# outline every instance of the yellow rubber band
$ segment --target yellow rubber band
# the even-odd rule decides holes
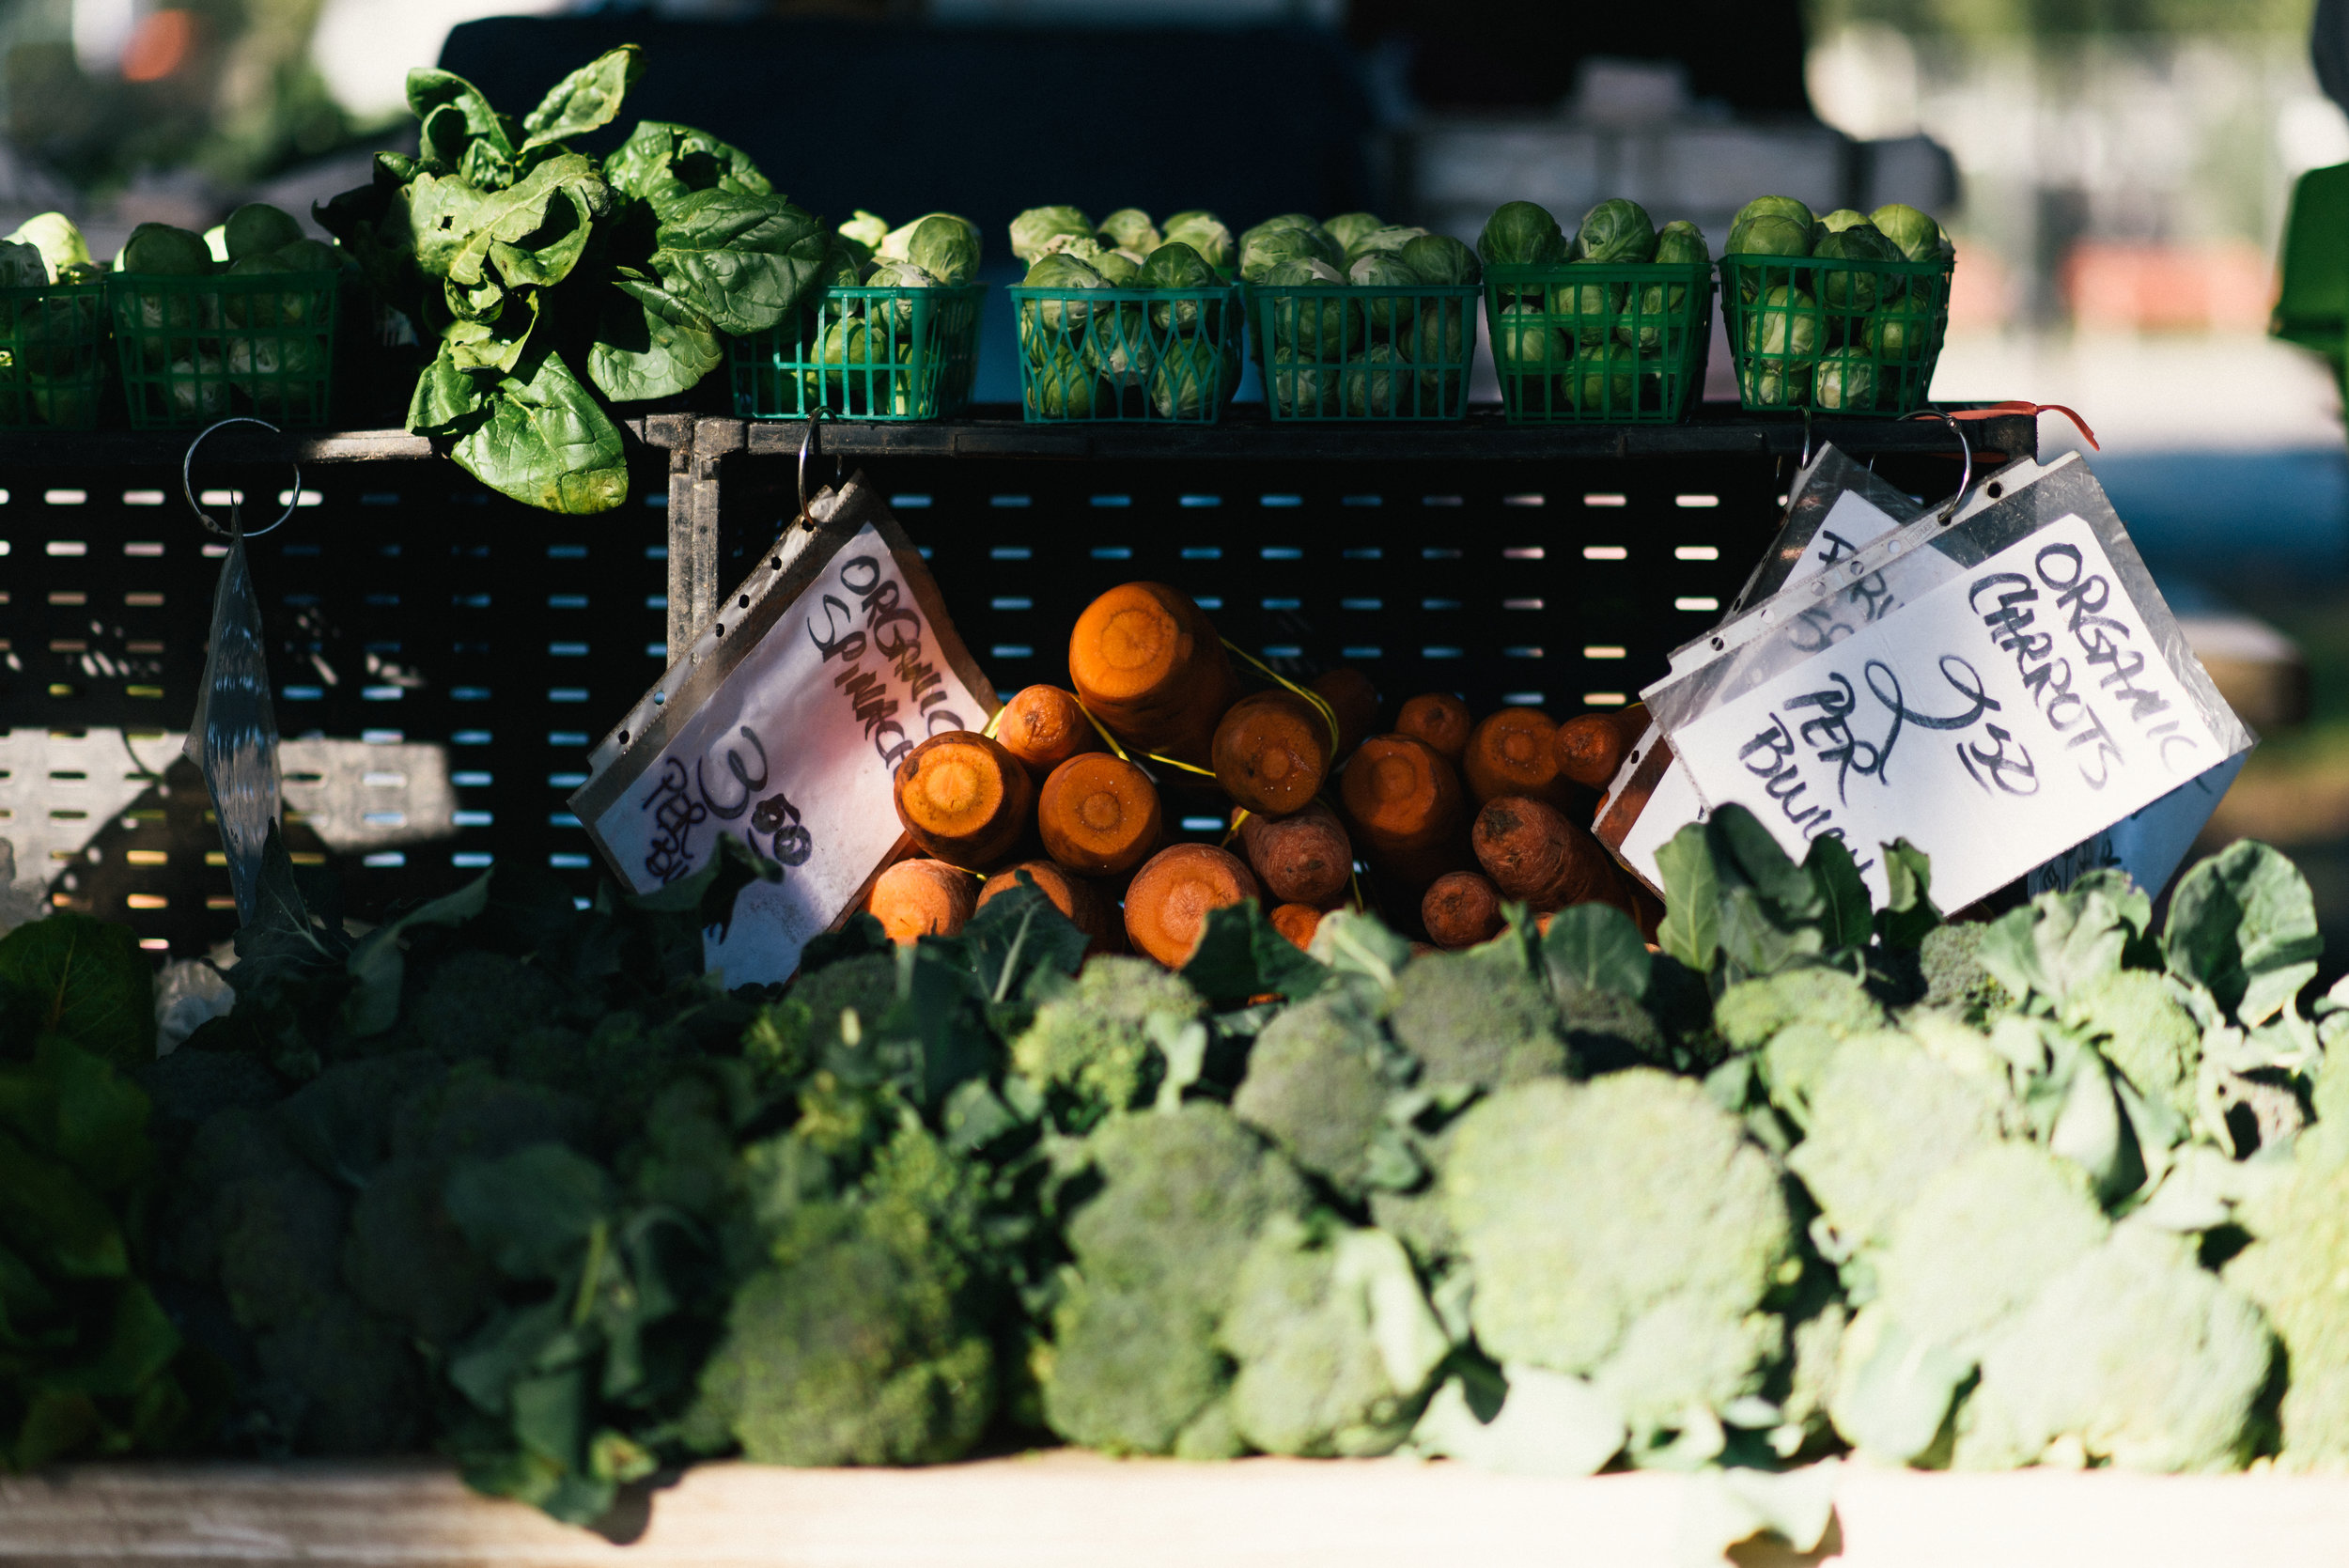
[[[1236,807],[1221,844],[1227,846],[1239,836],[1244,823],[1252,815],[1246,807]]]
[[[1205,777],[1213,778],[1217,776],[1211,768],[1203,767],[1156,753],[1144,753],[1145,760]]]
[[[1225,638],[1220,640],[1227,650],[1238,657],[1266,677],[1309,703],[1321,714],[1329,729],[1331,755],[1334,760],[1342,745],[1340,726],[1331,705],[1318,693],[1283,676],[1262,660]]]
[[[993,740],[997,736],[1003,715],[1008,709],[1006,705],[999,707],[989,718],[986,725],[980,733],[986,737]]]

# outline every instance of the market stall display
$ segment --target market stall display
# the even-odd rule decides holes
[[[0,428],[88,429],[97,426],[108,365],[104,270],[94,263],[79,229],[62,213],[38,215],[0,241]]]

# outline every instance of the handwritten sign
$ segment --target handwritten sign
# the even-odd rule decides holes
[[[1905,835],[1934,857],[1936,902],[1958,908],[2089,839],[2248,747],[2240,724],[2211,722],[2215,693],[2190,690],[2092,527],[2079,515],[2062,516],[1942,582],[1890,612],[1841,613],[1815,627],[1780,621],[1786,647],[1812,654],[1693,714],[1661,713],[1677,756],[1710,807],[1735,800],[1750,808],[1797,858],[1820,836],[1841,837],[1879,898],[1887,892],[1877,846]]]
[[[931,734],[983,727],[997,705],[958,641],[916,551],[861,480],[813,506],[818,527],[788,533],[758,572],[723,603],[732,608],[597,751],[598,768],[572,804],[613,871],[641,892],[672,882],[705,865],[722,836],[733,836],[786,869],[782,882],[746,889],[724,935],[708,934],[708,963],[732,985],[784,980],[795,970],[803,945],[852,908],[903,838],[892,798],[893,772],[903,756]]]

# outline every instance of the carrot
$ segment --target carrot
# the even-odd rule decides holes
[[[1563,807],[1571,785],[1559,779],[1555,743],[1556,725],[1537,708],[1504,708],[1479,722],[1470,735],[1460,769],[1470,797],[1477,805],[1502,796],[1532,797]]]
[[[886,868],[877,879],[868,899],[868,908],[894,943],[909,944],[925,935],[955,936],[962,929],[979,901],[980,884],[971,874],[937,859],[907,859]]]
[[[1644,729],[1646,714],[1643,705],[1634,704],[1621,709],[1590,711],[1560,724],[1553,744],[1558,773],[1575,784],[1603,790],[1611,783],[1625,757]]]
[[[1413,697],[1404,704],[1397,716],[1396,732],[1416,738],[1428,745],[1455,768],[1459,766],[1474,722],[1466,703],[1452,693],[1433,692]]]
[[[1038,826],[1046,851],[1058,865],[1082,876],[1114,876],[1131,870],[1158,849],[1164,819],[1159,796],[1149,776],[1136,765],[1107,753],[1086,753],[1072,757],[1054,769],[1038,795]]]
[[[1438,877],[1469,862],[1469,853],[1462,837],[1466,809],[1459,780],[1448,763],[1424,742],[1399,734],[1368,738],[1342,776],[1341,795],[1356,845],[1375,865],[1414,889],[1422,889]]]
[[[1501,894],[1543,911],[1594,899],[1618,903],[1622,896],[1610,858],[1593,837],[1543,800],[1504,795],[1488,801],[1478,815],[1471,835],[1476,858]]]
[[[1260,897],[1257,882],[1245,864],[1226,851],[1206,844],[1185,843],[1169,846],[1145,862],[1128,889],[1125,907],[1126,932],[1134,949],[1170,968],[1180,968],[1195,951],[1210,910]]]
[[[1461,871],[1445,874],[1429,886],[1421,905],[1422,918],[1430,938],[1440,949],[1455,950],[1473,946],[1498,934],[1503,926],[1500,893],[1489,879],[1476,872]]]
[[[1033,818],[1036,790],[1025,768],[1000,744],[973,731],[953,731],[924,740],[898,766],[894,798],[899,818],[920,847],[937,859],[980,870],[1002,862],[1016,851]]]
[[[1347,890],[1354,853],[1344,825],[1327,805],[1317,800],[1290,815],[1275,817],[1251,813],[1239,826],[1240,845],[1245,858],[1271,895],[1286,902],[1322,906]]]
[[[1217,722],[1239,693],[1227,657],[1211,622],[1190,598],[1165,584],[1133,582],[1103,593],[1078,617],[1071,637],[1067,662],[1078,697],[1128,747],[1206,765]]]
[[[1016,693],[1003,709],[997,728],[997,740],[1027,768],[1034,782],[1040,784],[1052,769],[1072,755],[1103,750],[1101,739],[1073,693],[1050,685],[1033,685]]]
[[[1048,901],[1089,938],[1087,954],[1121,951],[1125,944],[1119,913],[1093,885],[1047,860],[1030,860],[997,873],[980,887],[976,899],[978,908],[1016,886],[1022,873],[1030,877]]]
[[[1211,751],[1217,780],[1234,801],[1252,812],[1280,815],[1294,812],[1314,800],[1330,768],[1331,742],[1326,719],[1304,700],[1282,689],[1246,696],[1226,712],[1215,730]]]
[[[1284,903],[1274,908],[1268,920],[1276,930],[1300,950],[1308,949],[1322,917],[1322,912],[1311,905],[1299,903]]]
[[[1339,737],[1331,766],[1341,764],[1371,734],[1378,733],[1380,706],[1376,689],[1368,675],[1351,667],[1341,667],[1323,674],[1308,683],[1310,689],[1324,699],[1338,721]]]

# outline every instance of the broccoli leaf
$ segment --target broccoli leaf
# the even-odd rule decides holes
[[[490,874],[486,873],[454,893],[431,901],[366,933],[353,947],[345,964],[354,985],[344,1001],[344,1024],[352,1037],[363,1038],[386,1032],[397,1021],[406,969],[403,937],[409,931],[428,926],[457,927],[478,915],[488,907]]]
[[[827,246],[819,221],[778,196],[743,194],[707,189],[685,197],[661,217],[650,265],[672,292],[703,312],[720,330],[739,334],[766,331],[800,303],[815,281]]]
[[[1941,924],[1941,914],[1930,900],[1931,871],[1930,857],[1904,837],[1882,846],[1889,895],[1886,907],[1875,915],[1876,933],[1888,947],[1912,949],[1921,944],[1927,931]]]
[[[1635,924],[1623,911],[1608,904],[1587,903],[1556,910],[1540,943],[1541,955],[1552,990],[1576,989],[1606,991],[1636,1002],[1644,999],[1653,974],[1652,957]]]
[[[16,994],[23,1018],[104,1061],[125,1068],[153,1060],[156,1048],[153,970],[130,927],[62,911],[20,925],[0,940],[0,983]]]
[[[610,51],[564,78],[523,120],[522,128],[528,133],[525,149],[598,130],[616,116],[624,95],[642,71],[642,51],[630,43]]]
[[[1223,1006],[1242,1002],[1251,997],[1274,992],[1296,1001],[1318,992],[1333,976],[1330,968],[1299,950],[1273,927],[1254,900],[1246,900],[1209,911],[1197,949],[1181,971],[1185,979],[1210,1001]]]
[[[2244,839],[2187,870],[2172,896],[2163,944],[2169,970],[2183,978],[2201,983],[2249,1029],[2280,1011],[2316,973],[2322,944],[2308,882],[2287,858],[2264,843]]]
[[[534,1143],[501,1159],[466,1162],[449,1175],[443,1198],[449,1215],[474,1247],[508,1276],[520,1280],[565,1281],[583,1252],[599,1247],[599,1234],[606,1230],[615,1196],[604,1170],[560,1143]]]
[[[1703,824],[1691,823],[1679,830],[1656,854],[1666,890],[1666,912],[1658,927],[1658,942],[1665,952],[1700,974],[1710,970],[1720,947],[1719,914],[1720,880],[1709,840]]]
[[[1850,852],[1839,836],[1824,835],[1813,840],[1803,864],[1819,896],[1827,946],[1839,949],[1855,949],[1867,947],[1874,928],[1869,893]]]

